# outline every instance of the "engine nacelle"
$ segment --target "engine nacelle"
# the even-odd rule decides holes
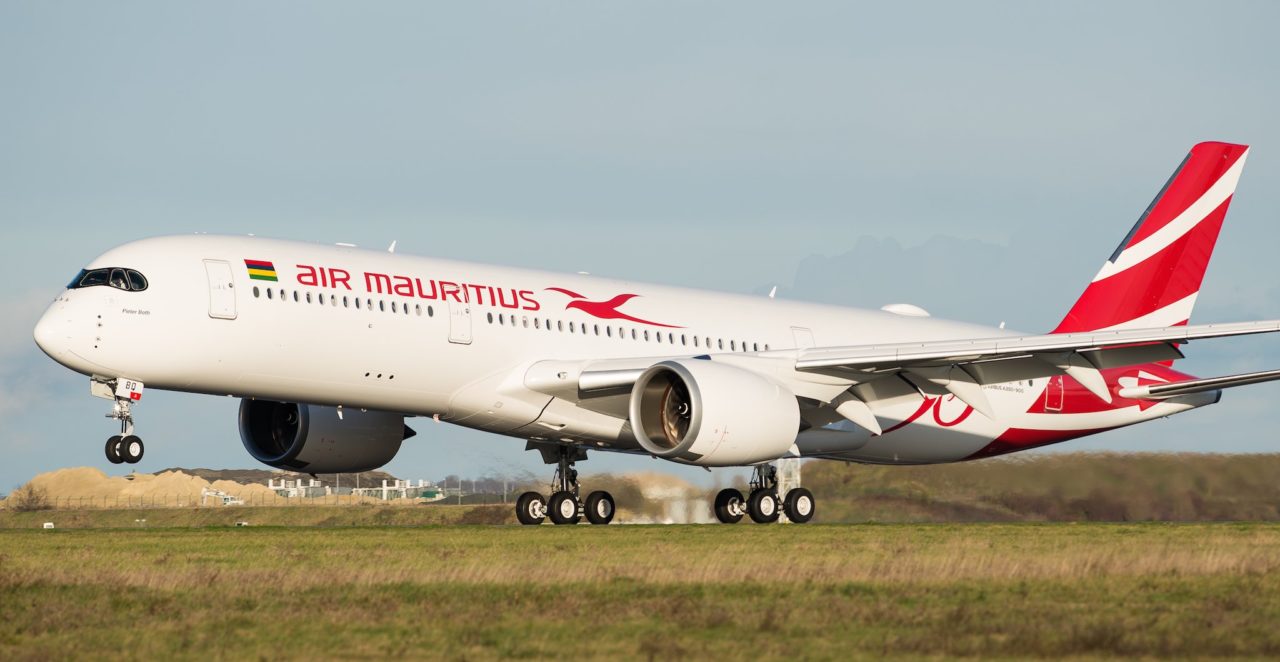
[[[275,468],[308,473],[345,473],[371,470],[383,466],[395,456],[404,440],[416,434],[404,424],[404,415],[385,412],[344,409],[340,419],[334,407],[244,399],[239,410],[239,427],[244,446],[255,459]]]
[[[701,466],[741,466],[777,459],[788,451],[797,438],[800,420],[798,402],[789,389],[759,374],[708,360],[682,359],[655,364],[645,371],[634,385],[630,400],[630,420],[633,432],[641,446],[652,455],[673,461]]]

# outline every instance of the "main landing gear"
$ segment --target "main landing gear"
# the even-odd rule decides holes
[[[584,514],[590,524],[609,524],[615,515],[615,505],[612,495],[604,491],[595,491],[588,494],[585,501],[580,499],[580,488],[574,462],[586,460],[586,449],[558,444],[551,444],[530,441],[527,449],[539,450],[548,464],[556,464],[557,468],[551,484],[552,495],[546,500],[540,493],[531,491],[521,494],[516,503],[517,518],[522,525],[540,525],[548,516],[554,524],[577,524]]]
[[[739,522],[746,513],[755,523],[770,523],[778,521],[780,514],[785,512],[787,519],[794,523],[805,523],[812,519],[814,512],[814,498],[810,490],[800,487],[789,490],[780,502],[778,491],[777,467],[771,464],[763,464],[754,466],[750,483],[751,491],[745,501],[741,492],[732,488],[721,490],[717,495],[714,502],[715,515],[720,522],[730,524]]]
[[[143,457],[145,448],[141,438],[133,434],[134,425],[131,410],[131,405],[141,399],[143,384],[134,380],[119,379],[103,382],[95,380],[91,382],[91,392],[95,395],[112,399],[114,403],[112,410],[106,417],[120,421],[121,434],[109,437],[105,446],[105,457],[113,464],[137,464]]]

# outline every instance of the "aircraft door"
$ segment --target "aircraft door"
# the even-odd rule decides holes
[[[210,301],[209,308],[209,316],[218,319],[235,319],[237,315],[236,303],[232,270],[228,262],[220,260],[204,260],[208,281]]]
[[[449,301],[449,321],[450,327],[449,342],[459,344],[469,345],[472,341],[472,324],[470,307],[469,303]]]
[[[1046,411],[1058,412],[1062,411],[1065,392],[1062,375],[1051,376],[1045,392],[1045,403],[1044,407]]]

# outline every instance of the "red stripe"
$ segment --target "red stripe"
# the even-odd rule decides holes
[[[1206,141],[1193,147],[1185,164],[1153,207],[1144,222],[1125,247],[1135,245],[1165,226],[1194,203],[1234,165],[1247,149],[1248,146]]]
[[[1011,428],[980,450],[965,459],[972,460],[996,456],[1043,446],[1105,431],[1113,428],[1105,428],[1085,430],[1038,430]]]
[[[1090,285],[1053,333],[1066,333],[1095,330],[1130,321],[1161,309],[1199,291],[1231,199],[1229,196],[1222,204],[1182,237],[1137,265]]]
[[[244,261],[247,267],[253,269],[274,270],[274,266],[272,262],[264,261],[250,260],[246,259]]]

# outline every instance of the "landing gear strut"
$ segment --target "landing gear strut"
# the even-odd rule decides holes
[[[814,497],[808,489],[798,487],[788,491],[784,500],[779,500],[777,467],[771,463],[754,466],[752,477],[749,483],[751,490],[745,501],[741,492],[731,488],[720,491],[715,498],[714,509],[717,519],[723,523],[738,523],[746,513],[755,523],[772,523],[778,521],[780,514],[784,512],[792,523],[805,523],[812,519],[814,512]]]
[[[595,491],[588,494],[585,500],[580,499],[580,487],[575,462],[586,460],[586,449],[566,445],[530,441],[526,450],[540,450],[545,462],[557,466],[550,488],[552,493],[548,500],[536,492],[526,492],[517,499],[516,510],[517,518],[521,524],[530,525],[540,524],[548,517],[557,525],[578,523],[584,514],[591,524],[608,524],[613,518],[616,509],[613,497],[606,491]]]
[[[143,457],[145,448],[141,438],[133,434],[134,423],[131,411],[132,404],[140,400],[143,388],[142,383],[134,380],[119,379],[105,382],[91,381],[91,392],[95,395],[113,399],[113,409],[106,417],[120,421],[121,433],[110,437],[106,442],[105,451],[106,458],[113,464],[137,464]]]

